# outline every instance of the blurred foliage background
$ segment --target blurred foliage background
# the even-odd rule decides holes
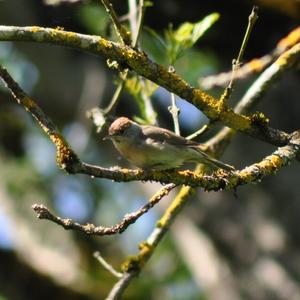
[[[56,167],[54,147],[32,120],[11,98],[5,88],[1,86],[0,97],[0,299],[104,299],[116,279],[101,267],[91,254],[98,249],[113,266],[119,266],[129,254],[136,254],[138,243],[147,237],[171,197],[143,217],[119,236],[95,238],[63,229],[49,222],[38,220],[30,207],[35,203],[43,203],[61,216],[108,226],[117,222],[127,213],[139,208],[160,186],[152,183],[114,183],[108,180],[98,180],[79,175],[68,176]],[[299,166],[297,162],[272,177],[268,177],[258,185],[239,187],[236,198],[232,192],[205,193],[200,189],[191,197],[189,204],[140,276],[129,288],[124,299],[300,299],[300,207]],[[104,166],[127,165],[108,142],[103,142],[86,116],[86,111],[96,106],[105,107],[109,102],[115,87],[116,73],[108,69],[104,59],[74,50],[44,44],[0,42],[0,61],[19,83],[57,124],[73,148],[83,161]],[[196,22],[214,12],[219,12],[220,18],[196,45],[175,63],[176,71],[195,86],[203,76],[230,70],[232,60],[238,52],[251,8],[254,3],[260,5],[259,19],[246,51],[245,61],[271,52],[279,40],[297,25],[300,15],[299,0],[220,1],[165,0],[153,2],[153,7],[147,8],[140,46],[157,62],[168,65],[160,44],[147,27],[162,36],[172,23],[175,29],[185,21]],[[104,35],[113,38],[109,20],[99,1],[53,0],[2,0],[0,4],[0,25],[61,27],[71,31]],[[272,126],[291,131],[299,128],[300,95],[299,70],[291,70],[268,92],[263,101],[256,109],[262,111],[270,118]],[[258,160],[273,150],[272,146],[239,134],[229,148],[222,160],[241,168]],[[180,122],[185,136],[206,122],[205,117],[191,106],[179,100],[181,111]],[[152,98],[160,126],[172,128],[171,116],[168,111],[169,95],[164,89],[157,89]],[[115,115],[140,116],[139,106],[128,92],[124,92]],[[237,83],[231,102],[235,104],[254,79],[253,77]],[[128,1],[113,0],[114,7],[121,17],[128,13]],[[218,97],[223,90],[219,88],[208,92]],[[199,139],[203,141],[210,137],[212,130]]]

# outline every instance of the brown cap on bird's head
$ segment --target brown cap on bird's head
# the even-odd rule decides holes
[[[118,134],[123,132],[126,129],[131,126],[131,120],[125,117],[120,117],[117,119],[110,125],[108,133],[109,133],[109,136],[113,136],[118,135]]]

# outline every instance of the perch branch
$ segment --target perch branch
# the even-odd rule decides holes
[[[133,170],[114,168],[109,169],[91,165],[81,162],[75,153],[59,132],[50,118],[46,116],[40,107],[25,93],[4,68],[0,66],[0,75],[4,82],[11,91],[16,101],[20,104],[36,119],[38,123],[51,140],[56,145],[57,153],[57,163],[59,167],[64,169],[70,174],[79,173],[95,177],[111,179],[117,181],[131,181],[135,180],[148,181],[155,181],[163,183],[173,183],[177,185],[183,184],[202,187],[207,190],[230,189],[242,184],[253,183],[265,176],[269,175],[286,165],[288,161],[292,160],[297,153],[296,149],[291,149],[294,145],[290,143],[291,137],[288,145],[282,148],[284,160],[280,161],[276,160],[275,170],[273,165],[269,165],[270,169],[265,168],[266,164],[262,164],[263,168],[259,172],[255,172],[260,177],[249,175],[249,169],[245,169],[238,172],[232,173],[217,172],[211,175],[196,174],[191,171],[178,171],[174,170],[160,171],[153,171]],[[290,149],[294,155],[289,155],[285,157],[286,152],[283,149]],[[260,167],[260,162],[255,165]],[[280,147],[277,151],[281,152]]]
[[[206,190],[211,190],[230,189],[242,184],[252,183],[264,177],[273,173],[293,159],[297,153],[297,148],[294,149],[291,140],[295,140],[291,137],[288,145],[277,150],[282,154],[282,160],[275,159],[278,155],[273,153],[276,164],[263,164],[264,160],[260,163],[255,164],[256,168],[261,167],[259,171],[250,176],[248,168],[234,173],[224,173],[222,170],[211,175],[195,174],[195,172],[187,170],[182,171],[172,170],[160,171],[154,170],[150,171],[122,169],[116,168],[104,168],[97,166],[90,165],[80,161],[78,157],[59,132],[50,118],[45,115],[41,109],[18,85],[4,68],[0,66],[0,75],[7,86],[11,91],[16,101],[20,104],[36,119],[38,123],[51,140],[56,145],[57,151],[57,165],[61,168],[72,174],[79,173],[100,178],[105,178],[124,182],[137,180],[146,181],[155,181],[163,183],[173,183],[177,185],[184,184],[186,185],[203,187]],[[268,157],[267,161],[271,160]]]

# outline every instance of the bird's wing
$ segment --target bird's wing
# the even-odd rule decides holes
[[[183,137],[177,135],[171,131],[167,129],[161,128],[159,128],[155,126],[151,126],[147,125],[148,126],[140,126],[142,127],[142,131],[144,135],[145,136],[159,142],[164,143],[164,142],[168,143],[172,145],[180,145],[191,146],[195,146],[199,145],[199,144],[193,141],[188,140]]]
[[[189,147],[193,149],[202,155],[202,157],[205,161],[218,168],[221,168],[225,170],[232,171],[236,170],[232,166],[225,164],[214,158],[205,153],[201,148],[201,144],[193,141],[188,140],[183,137],[177,135],[171,131],[165,129],[147,125],[148,126],[141,126],[142,132],[146,137],[154,140],[161,143],[167,143],[173,145],[180,145]]]

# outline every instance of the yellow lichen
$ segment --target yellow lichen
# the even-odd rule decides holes
[[[150,255],[153,251],[153,246],[146,242],[143,242],[139,244],[139,248],[140,252],[139,251],[140,263],[142,264],[144,263],[144,259]]]
[[[29,29],[32,30],[30,31],[34,33],[42,31],[41,30],[41,28],[37,26],[33,26]]]
[[[192,188],[188,186],[183,186],[172,203],[165,212],[164,214],[159,221],[158,221],[156,226],[160,228],[161,228],[165,227],[169,225],[172,214],[177,211],[178,208],[182,206],[187,196],[189,196],[192,190]]]
[[[22,104],[26,107],[25,108],[29,109],[36,108],[37,106],[35,102],[29,97],[25,96],[27,97],[25,97],[21,100]]]
[[[192,102],[197,106],[210,118],[214,120],[218,120],[218,119],[222,121],[226,124],[230,124],[232,128],[239,130],[244,130],[250,127],[250,121],[247,117],[240,115],[235,114],[231,108],[229,108],[227,104],[223,101],[219,101],[216,99],[200,90],[195,89],[193,92],[194,96]]]
[[[277,46],[278,47],[287,48],[292,46],[300,41],[300,27],[298,27],[292,31],[288,36],[281,40],[279,42]]]
[[[153,246],[146,242],[142,242],[139,246],[139,250],[140,250],[138,254],[133,256],[129,256],[126,261],[122,264],[121,268],[123,272],[127,272],[133,270],[139,270],[143,267],[146,262],[146,261],[152,253],[154,248]]]
[[[63,31],[64,37],[66,37],[68,39],[72,39],[77,37],[76,33],[67,31]],[[61,31],[60,29],[59,31]]]
[[[137,56],[136,50],[135,52],[134,50],[129,48],[124,54],[127,56],[127,59],[131,59]]]
[[[55,145],[56,145],[57,151],[57,164],[60,168],[67,169],[68,169],[69,164],[72,164],[78,162],[79,160],[77,156],[69,146],[65,140],[60,134],[56,133],[52,133],[51,135],[50,133],[50,138]]]
[[[227,124],[230,124],[230,127],[234,128],[236,130],[245,130],[251,127],[251,121],[249,117],[241,115],[234,114],[233,110],[231,108],[227,108],[221,115],[220,120]]]
[[[98,42],[102,50],[102,48],[104,48],[108,49],[112,49],[113,46],[111,42],[105,39],[101,38],[100,38]]]
[[[250,116],[251,123],[255,125],[264,126],[265,126],[269,123],[269,119],[261,112],[256,112]]]
[[[64,27],[58,26],[57,27],[56,25],[55,30],[58,30],[63,31],[64,29]]]
[[[255,72],[261,71],[264,66],[264,64],[262,60],[258,59],[254,59],[250,61],[247,65],[248,66],[250,70],[257,71]]]
[[[300,51],[300,43],[298,43],[289,50],[285,52],[279,57],[275,63],[276,66],[282,67],[288,64],[292,64],[293,63],[297,60],[299,55],[298,55]]]
[[[124,272],[127,272],[133,270],[139,270],[140,268],[140,264],[139,266],[140,259],[138,255],[134,256],[130,256],[125,260],[121,266],[121,270]]]
[[[268,170],[273,171],[273,169],[277,169],[281,167],[283,163],[282,157],[281,159],[278,155],[272,155],[260,163],[261,166]]]

